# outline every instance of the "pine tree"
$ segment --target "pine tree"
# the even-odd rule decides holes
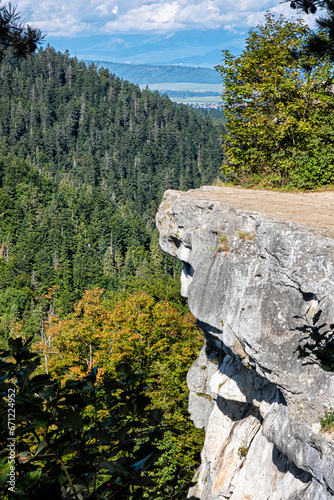
[[[42,35],[40,30],[36,29],[29,25],[26,25],[20,22],[20,15],[16,12],[16,8],[9,3],[8,6],[4,5],[0,7],[0,60],[2,59],[7,49],[11,47],[13,51],[14,57],[26,57],[37,49],[37,44],[43,40],[44,36]]]
[[[320,8],[321,15],[316,19],[316,23],[319,29],[318,32],[313,32],[305,46],[306,51],[315,55],[318,57],[323,58],[329,56],[334,63],[334,4],[333,0],[289,0],[291,9],[296,9],[300,12],[304,12],[307,14],[316,14]]]

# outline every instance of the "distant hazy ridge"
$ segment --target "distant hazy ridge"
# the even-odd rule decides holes
[[[206,68],[199,68],[184,66],[167,66],[136,64],[130,64],[101,61],[84,61],[88,64],[92,62],[108,69],[113,73],[122,78],[138,84],[147,84],[170,83],[184,82],[193,83],[216,84],[221,84],[221,78],[214,69]]]

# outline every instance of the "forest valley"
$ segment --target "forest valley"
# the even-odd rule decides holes
[[[87,68],[85,64],[48,46],[25,60],[6,56],[0,65],[0,317],[2,360],[0,367],[2,396],[6,396],[9,388],[16,389],[16,489],[13,498],[183,498],[196,469],[204,433],[193,427],[187,413],[186,374],[202,345],[202,337],[179,292],[179,265],[160,251],[154,215],[166,188],[189,189],[213,182],[222,163],[221,136],[224,124],[183,105],[175,105],[166,97],[129,83],[92,64]],[[2,429],[1,440],[5,450],[8,435],[7,404],[4,398],[1,408]],[[6,455],[2,461],[0,487],[3,497],[8,494],[8,460]]]

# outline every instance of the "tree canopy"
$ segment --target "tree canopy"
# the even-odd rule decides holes
[[[245,49],[239,57],[234,57],[227,51],[223,51],[223,64],[217,67],[223,78],[227,137],[226,135],[224,171],[226,175],[241,182],[275,186],[294,186],[300,188],[312,188],[318,185],[334,182],[333,111],[333,101],[332,86],[333,68],[328,58],[321,60],[301,50],[307,41],[311,32],[302,20],[290,21],[281,16],[277,18],[268,13],[264,24],[249,31]]]
[[[26,57],[37,49],[38,43],[40,43],[44,37],[39,29],[33,28],[32,26],[25,24],[20,21],[20,15],[10,3],[7,5],[0,6],[0,60],[2,59],[7,49],[10,47],[12,48],[14,57]]]
[[[141,291],[130,294],[104,294],[102,289],[85,290],[83,297],[74,307],[74,312],[61,319],[57,316],[50,317],[46,320],[40,342],[36,343],[34,347],[39,351],[43,360],[44,367],[51,376],[65,384],[67,380],[87,376],[94,366],[99,367],[98,380],[102,380],[104,376],[115,377],[119,363],[129,364],[143,375],[147,385],[147,393],[155,406],[164,411],[164,423],[169,425],[169,430],[157,444],[162,453],[160,460],[161,470],[156,473],[158,483],[162,485],[164,481],[173,479],[178,488],[184,488],[192,477],[197,464],[199,446],[203,434],[190,423],[187,406],[188,389],[186,383],[186,375],[190,366],[196,358],[203,342],[201,333],[197,327],[195,320],[190,314],[186,314],[170,301],[158,299],[156,295]]]

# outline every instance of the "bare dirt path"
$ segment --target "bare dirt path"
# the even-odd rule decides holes
[[[281,220],[288,221],[307,226],[311,228],[315,229],[323,235],[334,239],[334,191],[302,193],[297,193],[279,192],[267,190],[255,190],[239,188],[204,186],[199,189],[191,190],[185,193],[195,199],[201,199],[224,202],[235,207],[265,214]]]

